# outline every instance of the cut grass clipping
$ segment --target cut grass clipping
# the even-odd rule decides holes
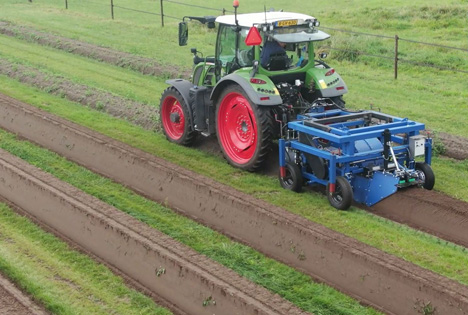
[[[464,284],[468,286],[468,255],[463,248],[423,233],[354,208],[346,213],[330,207],[326,198],[319,194],[309,193],[297,194],[282,189],[275,178],[240,171],[231,167],[222,159],[197,150],[170,144],[162,135],[149,132],[128,123],[39,91],[0,75],[0,91],[6,94],[114,138],[187,168],[208,176],[242,191],[288,210],[299,215],[375,247]],[[458,172],[457,178],[468,178],[468,162],[456,162],[435,158],[435,171],[438,175],[437,188],[443,191],[456,188],[464,201],[468,200],[468,183],[453,182],[454,171]],[[445,170],[439,174],[438,169]]]
[[[149,298],[125,286],[123,280],[115,275],[103,265],[97,263],[87,256],[71,249],[68,245],[50,234],[42,230],[27,219],[16,214],[4,204],[0,202],[0,271],[13,281],[40,303],[50,312],[56,314],[156,314],[172,314],[167,310],[158,306]]]

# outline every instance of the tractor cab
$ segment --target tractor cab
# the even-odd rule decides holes
[[[174,79],[166,81],[170,86],[163,94],[161,100],[161,119],[164,131],[169,141],[185,145],[192,144],[196,135],[210,136],[216,135],[224,155],[230,164],[242,169],[253,171],[261,167],[267,159],[267,154],[272,148],[272,143],[286,133],[288,122],[296,120],[299,115],[311,112],[317,112],[344,107],[343,95],[348,91],[346,85],[337,72],[320,59],[325,55],[316,56],[314,46],[317,42],[329,39],[329,35],[317,29],[319,22],[312,16],[300,13],[282,12],[268,12],[237,14],[238,1],[234,1],[235,14],[219,16],[215,20],[218,30],[214,55],[205,56],[195,48],[192,48],[194,66],[191,80]],[[179,45],[186,45],[188,36],[187,23],[182,21],[179,25]]]

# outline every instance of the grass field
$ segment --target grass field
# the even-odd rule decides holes
[[[14,281],[21,288],[31,295],[49,311],[56,314],[96,314],[100,313],[141,314],[172,314],[167,310],[157,306],[151,299],[138,292],[127,288],[122,279],[113,275],[111,271],[95,262],[87,256],[73,250],[66,244],[50,234],[46,233],[26,219],[17,215],[4,204],[0,203],[0,271]]]
[[[329,206],[326,198],[319,194],[308,193],[298,194],[283,190],[278,184],[277,179],[257,174],[242,172],[229,166],[221,159],[200,151],[170,144],[161,135],[146,131],[122,121],[68,102],[62,99],[5,79],[0,75],[0,82],[4,92],[9,95],[113,137],[190,169],[214,178],[240,190],[277,205],[375,247],[468,285],[468,270],[464,267],[468,262],[468,253],[463,248],[370,214],[357,208],[347,212],[337,211]],[[38,166],[50,164],[54,156],[41,153],[39,157],[29,161],[28,154],[19,154],[25,145],[10,139],[12,137],[4,137],[0,146]],[[444,159],[435,158],[435,163],[444,165],[442,173],[450,178],[456,171],[458,179],[468,175],[468,164],[465,162],[445,168]],[[66,181],[78,177],[69,173],[70,166],[56,166],[46,169]],[[88,185],[86,184],[78,188],[86,190]],[[64,171],[63,175],[58,175],[63,167]],[[466,190],[461,192],[466,195]]]
[[[347,212],[339,212],[329,207],[326,198],[317,194],[294,194],[281,189],[276,179],[260,175],[241,172],[230,167],[221,159],[196,150],[170,145],[162,135],[146,131],[21,84],[4,76],[0,76],[0,92],[4,93],[91,128],[273,203],[375,247],[468,285],[468,255],[464,249],[382,219],[357,209]],[[468,137],[468,103],[467,74],[403,65],[398,80],[393,79],[392,63],[367,57],[351,58],[332,54],[330,62],[347,82],[350,92],[346,97],[348,105],[355,108],[366,108],[372,103],[387,113],[403,116],[426,123],[430,129]],[[188,47],[179,48],[176,43],[176,20],[166,19],[166,27],[160,28],[160,17],[116,9],[116,21],[111,21],[108,1],[69,1],[70,10],[64,10],[64,1],[47,0],[30,3],[22,0],[4,0],[0,7],[0,19],[85,41],[156,59],[163,63],[191,67],[191,58]],[[268,6],[295,11],[308,12],[318,17],[325,26],[392,36],[397,33],[402,37],[459,47],[466,47],[466,0],[445,2],[414,0],[409,7],[403,0],[384,4],[382,0],[365,1],[339,0],[331,3],[290,1],[285,9],[280,1],[270,1]],[[0,36],[0,57],[19,64],[29,65],[51,75],[60,75],[67,79],[153,106],[158,105],[161,92],[165,88],[164,79],[147,76],[53,49],[43,47],[5,36]],[[212,248],[189,242],[190,236],[176,230],[176,226],[155,226],[199,251],[203,253],[213,251],[213,259],[229,250],[234,259],[224,264],[253,279],[257,273],[264,275],[262,285],[290,299],[300,306],[318,313],[343,314],[354,304],[344,297],[334,304],[335,293],[321,293],[317,300],[308,302],[306,297],[330,289],[312,284],[306,277],[297,273],[288,275],[304,287],[298,290],[287,280],[266,272],[274,262],[262,260],[263,270],[252,269],[262,258],[247,248],[240,247],[200,226],[185,222],[186,229],[207,233],[207,237],[220,242],[211,244]],[[468,202],[468,161],[459,162],[439,157],[434,159],[434,166],[437,177],[436,189]],[[45,168],[52,161],[57,164],[47,170],[66,180],[80,176],[70,176],[71,172],[85,172],[48,153],[17,140],[2,132],[0,145],[36,165]],[[460,53],[423,46],[403,44],[402,53],[405,58],[446,66],[466,67],[468,58]],[[124,211],[130,208],[142,209],[139,205],[149,203],[140,199],[120,199],[129,194],[114,186],[107,191],[98,192],[89,180],[93,175],[83,175],[88,184],[74,183],[112,204],[119,203]],[[391,54],[392,43],[336,33],[336,43],[372,53]],[[215,33],[191,22],[189,47],[194,46],[208,54],[214,50]],[[173,16],[217,14],[213,12],[165,3],[165,14]],[[149,8],[159,11],[159,2],[143,1],[115,0],[114,4],[145,10]],[[262,11],[263,5],[241,1],[241,12]],[[218,1],[208,6],[230,9],[231,1]],[[119,194],[119,201],[106,199],[108,195]],[[353,305],[357,312],[373,312]],[[174,216],[167,210],[158,210],[170,217]],[[203,1],[197,0],[191,4],[206,5]],[[284,269],[275,269],[277,273],[285,273]],[[92,179],[100,183],[103,179]],[[239,262],[252,262],[245,265]]]

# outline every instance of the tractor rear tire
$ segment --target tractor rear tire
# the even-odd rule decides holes
[[[192,145],[198,133],[191,128],[191,120],[189,108],[184,99],[177,89],[173,87],[169,87],[162,94],[160,102],[160,118],[164,133],[167,139],[171,142],[186,146]]]
[[[423,188],[428,190],[432,190],[435,184],[435,175],[430,165],[426,163],[418,162],[417,161],[415,168],[420,171],[420,178],[424,180],[424,184],[422,186]]]
[[[237,85],[229,85],[224,89],[219,98],[216,105],[216,131],[219,144],[227,161],[232,165],[238,168],[249,171],[255,171],[262,167],[267,155],[271,151],[273,135],[273,120],[270,108],[258,106],[252,102],[241,87]]]
[[[330,204],[334,207],[339,210],[347,210],[351,206],[353,199],[353,191],[351,185],[347,179],[339,175],[336,179],[335,193],[331,193],[329,190],[329,185],[327,188],[327,194]]]
[[[286,172],[285,177],[281,177],[281,172],[279,175],[279,179],[281,186],[285,189],[290,190],[296,192],[301,192],[304,180],[303,179],[302,173],[300,167],[296,164],[292,162],[286,162],[285,169],[286,167]]]

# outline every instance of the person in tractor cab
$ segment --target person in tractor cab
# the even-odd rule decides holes
[[[273,39],[271,40],[267,40],[264,45],[261,54],[261,64],[265,69],[272,70],[282,70],[286,69],[289,65],[289,59],[287,56],[285,48],[286,44]]]

